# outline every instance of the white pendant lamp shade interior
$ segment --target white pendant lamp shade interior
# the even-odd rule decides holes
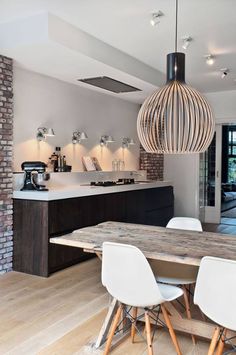
[[[196,90],[188,86],[185,82],[185,53],[177,53],[177,20],[178,0],[176,0],[176,23],[175,52],[167,55],[167,82],[165,86],[159,90],[155,92],[145,100],[138,114],[137,126],[138,136],[143,147],[147,152],[154,153],[174,153],[176,154],[204,152],[210,144],[214,133],[214,121],[211,109],[205,98]]]

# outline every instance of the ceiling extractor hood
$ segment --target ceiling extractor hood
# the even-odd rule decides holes
[[[106,76],[99,76],[101,77],[97,77],[82,79],[78,79],[78,81],[94,86],[116,93],[126,93],[130,92],[141,91],[141,90],[128,84],[122,82],[111,78]]]

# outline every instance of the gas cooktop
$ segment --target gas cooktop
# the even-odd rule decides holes
[[[90,186],[98,186],[107,187],[117,185],[122,185],[133,184],[135,183],[134,179],[118,179],[118,181],[106,181],[92,182],[91,181]]]

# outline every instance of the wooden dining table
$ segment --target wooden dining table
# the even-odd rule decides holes
[[[64,236],[51,238],[50,243],[65,245],[81,248],[85,251],[90,253],[94,253],[102,260],[102,244],[107,241],[134,245],[139,248],[148,259],[158,260],[187,265],[192,265],[199,266],[201,259],[205,256],[213,256],[232,260],[236,260],[236,236],[207,232],[198,232],[182,230],[168,229],[163,227],[117,222],[105,222],[94,226],[88,227],[77,230]],[[216,326],[211,322],[195,318],[187,319],[177,307],[169,302],[168,309],[173,327],[175,330],[194,335],[207,339],[211,339]],[[113,299],[109,307],[108,312],[94,346],[98,348],[102,347],[106,340],[110,326],[118,305],[117,300]],[[122,336],[117,337],[118,342]]]

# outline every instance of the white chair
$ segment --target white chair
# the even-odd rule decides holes
[[[160,261],[149,261],[158,282],[161,282],[167,284],[177,285],[182,287],[184,294],[184,300],[186,312],[188,319],[191,319],[191,315],[190,306],[188,298],[188,294],[186,286],[189,285],[194,284],[196,281],[198,271],[198,267],[192,266],[188,266],[175,263]],[[170,220],[165,228],[184,230],[203,232],[201,223],[198,219],[194,218],[184,217],[175,217]],[[193,342],[195,343],[195,339],[192,335]]]
[[[172,263],[159,261],[152,263],[157,266],[158,275],[157,276],[157,280],[160,282],[177,285],[187,285],[195,283],[198,271],[198,267],[192,266],[181,265],[176,263]],[[184,217],[175,217],[170,220],[165,228],[184,230],[195,231],[202,232],[203,231],[201,223],[198,219],[194,218]]]
[[[189,230],[202,232],[203,231],[202,226],[200,220],[196,219],[197,218],[183,217],[173,217],[168,223],[166,227],[167,228],[177,229],[184,230]]]
[[[153,355],[150,320],[148,308],[153,306],[160,305],[164,318],[177,353],[180,355],[181,353],[176,336],[170,321],[168,313],[163,303],[168,301],[172,301],[183,295],[183,291],[179,288],[174,286],[159,284],[157,283],[148,261],[140,250],[133,246],[124,244],[105,242],[103,245],[102,272],[102,282],[111,296],[117,299],[120,303],[109,332],[104,354],[107,355],[109,352],[112,340],[114,334],[120,319],[124,305],[133,307],[133,320],[131,330],[132,342],[135,334],[135,320],[137,316],[137,307],[145,308],[145,321],[148,349],[148,355]]]
[[[206,256],[201,261],[195,289],[194,302],[206,316],[219,325],[215,329],[209,349],[208,355],[213,355],[218,341],[217,355],[219,355],[223,353],[225,335],[227,329],[234,331],[236,331],[236,296],[235,298],[236,290],[236,261]]]

